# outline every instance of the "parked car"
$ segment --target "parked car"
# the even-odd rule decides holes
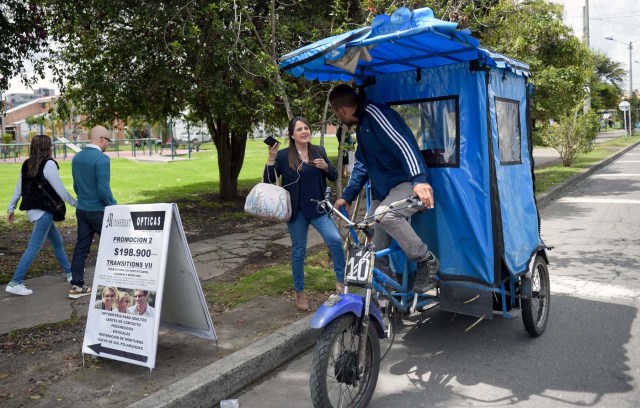
[[[212,140],[211,136],[205,131],[200,130],[191,131],[189,135],[187,132],[182,132],[177,135],[177,139],[183,141],[189,140],[189,136],[192,143],[197,144],[204,142],[208,142]]]

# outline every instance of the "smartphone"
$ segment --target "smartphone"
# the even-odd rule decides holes
[[[272,147],[276,144],[280,144],[279,143],[275,138],[271,136],[267,136],[264,140],[264,143],[271,147]]]

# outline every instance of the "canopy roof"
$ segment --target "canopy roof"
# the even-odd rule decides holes
[[[358,83],[362,83],[366,77],[413,70],[470,61],[479,59],[490,66],[509,69],[519,75],[530,76],[529,68],[527,64],[480,47],[479,41],[471,36],[469,30],[457,30],[457,24],[436,19],[431,9],[423,8],[412,11],[405,7],[397,9],[391,16],[385,14],[376,16],[371,26],[364,27],[318,41],[282,56],[280,60],[280,67],[297,77],[303,76],[307,79],[317,79],[323,82],[340,80],[347,81],[354,80]]]

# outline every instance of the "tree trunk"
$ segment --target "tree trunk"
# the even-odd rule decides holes
[[[211,118],[208,124],[218,155],[219,183],[219,192],[222,200],[231,200],[238,197],[238,178],[244,159],[246,144],[246,133],[236,132],[232,132],[229,127],[229,124],[219,119],[214,122]]]

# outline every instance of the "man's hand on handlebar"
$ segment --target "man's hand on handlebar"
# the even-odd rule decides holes
[[[341,198],[337,200],[336,201],[333,206],[339,209],[344,206],[346,210],[349,210],[350,206],[350,204],[346,202],[347,201]]]
[[[427,183],[418,183],[413,188],[414,193],[418,196],[424,206],[428,209],[433,209],[435,204],[432,187]]]

